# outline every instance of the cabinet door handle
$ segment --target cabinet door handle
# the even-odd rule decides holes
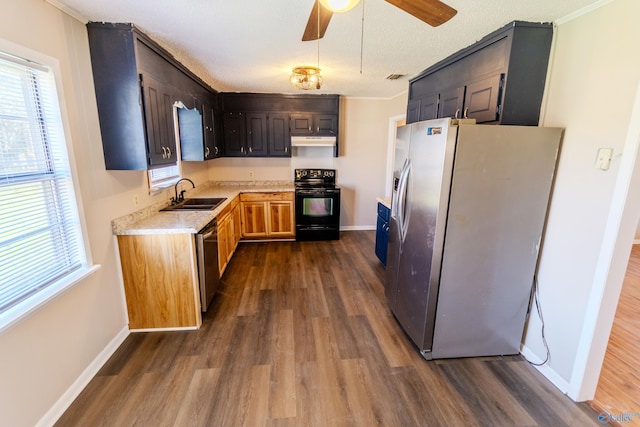
[[[170,147],[167,147],[167,151],[168,153],[167,158],[170,159],[172,155],[172,153]]]
[[[210,153],[210,151],[209,147],[206,147],[205,150],[205,157],[209,157]]]
[[[250,145],[249,150],[249,152],[252,153],[253,151],[252,147]]]
[[[286,152],[284,153],[288,153],[288,147],[285,147],[284,151]]]
[[[167,158],[166,146],[165,148],[164,146],[162,147],[163,153],[162,158],[165,159]]]
[[[310,133],[311,131],[312,133],[312,128],[310,125],[308,129]]]
[[[319,126],[317,126],[316,131],[316,133],[319,133]]]
[[[460,112],[460,111],[459,107],[458,109],[456,109],[454,117],[456,119],[458,119],[458,116]]]
[[[219,150],[217,146],[213,147],[215,148],[215,154],[217,155],[219,152]]]
[[[465,108],[463,115],[463,118],[466,119],[468,118],[467,114],[468,112],[468,108],[469,107]]]

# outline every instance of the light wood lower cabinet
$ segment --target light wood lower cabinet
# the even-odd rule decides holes
[[[237,196],[217,217],[218,251],[218,257],[220,276],[222,276],[235,250],[240,239],[241,232],[239,200]]]
[[[268,193],[241,193],[240,199],[242,222],[242,237],[247,238],[291,238],[295,236],[295,229],[294,192],[270,192]]]
[[[163,234],[161,235],[121,235],[117,236],[121,262],[130,329],[149,329],[201,327],[201,315],[194,234]]]

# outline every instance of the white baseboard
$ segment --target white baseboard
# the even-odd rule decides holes
[[[635,240],[634,239],[633,244],[640,244],[640,240]]]
[[[557,388],[564,394],[567,394],[569,389],[569,383],[563,378],[554,370],[546,364],[541,366],[532,366],[537,370],[548,380]],[[539,363],[543,361],[526,346],[523,346],[521,352],[522,355],[528,360],[534,363]]]
[[[87,367],[67,390],[37,423],[35,427],[48,427],[53,426],[78,396],[100,369],[115,352],[130,333],[128,326],[125,326],[109,343],[103,350]]]
[[[372,230],[376,230],[376,226],[374,225],[364,225],[362,226],[346,226],[340,227],[340,231],[355,231]]]

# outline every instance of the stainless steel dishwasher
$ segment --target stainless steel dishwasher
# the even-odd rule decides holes
[[[201,310],[205,313],[212,300],[214,295],[218,288],[220,283],[218,259],[217,222],[215,218],[196,234],[196,245],[201,305]]]

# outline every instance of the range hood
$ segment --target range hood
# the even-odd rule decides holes
[[[294,147],[336,147],[336,136],[291,136],[291,145]]]

